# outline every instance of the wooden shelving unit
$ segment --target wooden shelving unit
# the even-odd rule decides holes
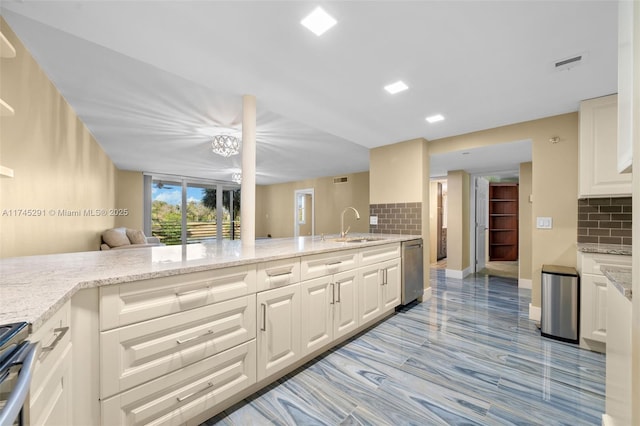
[[[489,189],[489,261],[516,261],[518,258],[518,183],[491,183]]]

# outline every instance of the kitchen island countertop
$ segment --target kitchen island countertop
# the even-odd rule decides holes
[[[254,246],[244,248],[240,240],[204,243],[174,246],[165,246],[130,249],[30,256],[0,259],[0,324],[24,321],[31,323],[31,332],[36,330],[79,290],[83,289],[124,283],[141,280],[223,268],[313,254],[365,247],[409,240],[422,237],[417,235],[363,234],[352,234],[351,238],[367,236],[375,237],[375,241],[357,242],[346,242],[336,241],[336,236],[263,239],[256,240]]]
[[[601,270],[619,292],[624,296],[631,301],[632,297],[632,267],[614,266],[602,266]]]

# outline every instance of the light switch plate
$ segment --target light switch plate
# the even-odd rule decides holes
[[[378,217],[376,216],[370,216],[370,225],[377,225],[378,223]]]
[[[536,224],[536,228],[539,229],[552,229],[552,218],[550,217],[537,217]]]

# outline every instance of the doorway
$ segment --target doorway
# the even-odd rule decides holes
[[[294,237],[307,236],[314,236],[315,232],[315,215],[314,190],[313,188],[294,190]]]
[[[475,190],[471,191],[472,203],[475,208],[475,213],[471,219],[473,232],[471,236],[474,240],[470,246],[473,251],[471,259],[475,259],[475,274],[517,279],[519,278],[518,227],[518,184],[519,176],[515,175],[505,176],[490,176],[480,175],[472,176],[472,184]]]

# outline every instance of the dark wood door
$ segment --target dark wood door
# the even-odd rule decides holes
[[[514,261],[518,260],[518,183],[491,183],[489,187],[489,261]]]

